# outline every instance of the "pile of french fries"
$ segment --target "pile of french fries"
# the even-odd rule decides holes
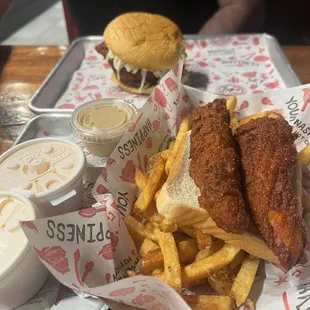
[[[190,128],[190,119],[184,118],[181,123],[175,140],[168,149],[153,156],[149,161],[149,169],[147,173],[136,167],[135,182],[141,192],[134,206],[132,215],[125,219],[126,226],[138,249],[141,257],[134,271],[128,271],[128,276],[145,275],[160,279],[169,285],[182,296],[192,309],[230,310],[245,304],[251,309],[255,308],[254,303],[247,298],[255,280],[260,260],[239,249],[193,227],[181,227],[165,218],[157,212],[156,205],[157,196],[168,176],[180,143],[184,135]],[[227,107],[231,116],[231,127],[233,131],[241,124],[251,119],[247,117],[238,122],[233,113],[236,103],[236,97],[227,100]],[[193,291],[196,286],[204,286],[206,294],[202,295],[184,295],[188,289]],[[251,118],[266,116],[271,117],[282,117],[270,111],[253,115]]]

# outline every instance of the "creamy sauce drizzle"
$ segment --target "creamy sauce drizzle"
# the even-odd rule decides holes
[[[113,59],[113,65],[116,71],[117,78],[120,79],[120,72],[122,68],[125,68],[127,72],[130,72],[134,74],[141,70],[141,74],[142,78],[140,83],[139,92],[141,92],[145,86],[148,87],[148,86],[149,85],[145,84],[147,73],[148,71],[152,73],[158,78],[162,78],[168,71],[168,70],[159,71],[161,70],[153,71],[145,69],[140,69],[136,67],[129,64],[124,63],[120,58],[113,54],[110,48],[106,58],[107,60],[112,59]]]

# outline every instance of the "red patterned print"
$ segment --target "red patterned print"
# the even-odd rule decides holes
[[[141,294],[139,295],[135,298],[132,301],[133,304],[141,305],[142,306],[144,304],[153,302],[155,299],[154,297],[150,295],[145,295]]]
[[[55,270],[63,275],[70,271],[69,266],[68,260],[66,257],[66,251],[62,248],[59,246],[53,246],[51,247],[45,247],[40,250],[36,248],[34,248],[35,251],[38,256],[44,261],[53,267],[54,267]]]
[[[147,149],[151,149],[152,147],[152,138],[150,137],[149,136],[146,140],[146,147]]]
[[[134,183],[135,167],[132,160],[128,160],[125,167],[122,170],[122,175],[120,177],[121,180],[125,182]]]
[[[104,167],[100,175],[101,175],[101,177],[105,180],[103,181],[108,182],[107,168],[105,167]]]
[[[236,38],[239,40],[244,41],[250,38],[249,37],[248,35],[241,35]]]
[[[176,78],[178,76],[179,68],[179,64],[178,64],[172,69],[175,76]]]
[[[134,131],[136,127],[143,115],[143,113],[141,113],[129,128],[128,130],[129,132],[133,132]]]
[[[108,158],[107,162],[107,166],[108,164],[109,166],[116,163],[116,162],[113,158],[109,157],[111,158]]]
[[[63,104],[58,107],[60,109],[74,109],[75,107],[75,105],[73,104],[65,103],[67,104]]]
[[[204,61],[199,61],[197,64],[202,68],[204,68],[208,66],[208,64]]]
[[[248,72],[241,74],[245,77],[250,78],[255,78],[257,74],[254,70],[253,72]]]
[[[166,97],[162,91],[160,89],[156,88],[155,87],[155,92],[154,99],[159,105],[165,108],[167,105],[167,101]]]
[[[115,233],[111,232],[110,231],[111,244],[114,249],[118,244],[119,240],[119,237],[117,235],[118,232]]]
[[[90,207],[90,208],[79,210],[78,213],[81,217],[86,218],[90,218],[94,217],[97,213],[104,212],[106,212],[106,207],[100,208],[96,208]]]
[[[112,260],[113,258],[113,249],[111,244],[107,244],[105,245],[104,245],[98,254],[99,255],[103,257],[104,259],[108,260]]]
[[[155,120],[153,123],[153,130],[154,132],[158,132],[160,129],[160,121],[159,120]]]
[[[169,91],[173,92],[171,91],[176,91],[178,87],[177,85],[172,78],[167,78],[165,81],[165,83],[167,87],[169,90]]]
[[[38,230],[34,223],[29,221],[30,222],[24,222],[22,223],[24,227],[26,227],[31,230],[35,232],[36,233],[38,233]]]
[[[186,42],[185,40],[185,46],[186,50],[192,50],[194,48],[194,44],[192,43]]]
[[[253,44],[257,46],[258,44],[259,46],[259,38],[255,37],[254,39],[253,37]]]
[[[109,296],[114,297],[125,296],[134,292],[135,291],[135,287],[127,287],[129,288],[124,288],[116,290],[113,291],[109,293]]]
[[[310,102],[310,90],[309,88],[305,88],[301,90],[304,92],[303,99],[304,102],[302,107],[301,110],[303,112],[305,111],[307,107]]]
[[[232,38],[230,37],[218,37],[220,38],[216,38],[210,41],[210,43],[214,45],[221,46],[228,44],[230,41],[231,43]]]
[[[102,97],[101,93],[95,93],[95,97],[97,100],[102,98]]]
[[[106,282],[109,284],[111,281],[111,274],[109,273],[108,272],[105,276]]]
[[[99,89],[97,85],[89,85],[85,86],[82,90],[84,91],[89,90],[87,91],[92,90],[98,90]]]
[[[105,194],[109,193],[109,190],[106,188],[101,184],[100,185],[99,184],[97,188],[97,192],[100,196],[101,194]]]
[[[85,60],[92,61],[97,61],[97,57],[93,55],[88,56]]]
[[[239,111],[242,110],[244,110],[248,108],[249,106],[249,105],[248,101],[243,101],[240,106]]]
[[[265,97],[261,99],[262,104],[268,106],[273,106],[273,104],[269,98]]]
[[[285,291],[282,295],[282,298],[285,309],[283,310],[290,310],[290,308],[288,302],[287,294]]]
[[[283,279],[280,275],[278,278],[279,279],[273,282],[279,286],[283,283],[288,282],[286,279],[287,279],[287,277],[283,277]]]
[[[276,82],[268,83],[264,84],[265,87],[269,89],[274,89],[279,87],[279,81],[274,81]]]
[[[269,57],[263,56],[256,56],[254,59],[254,61],[261,62],[263,62],[269,60]]]
[[[205,40],[200,40],[199,42],[201,47],[204,48],[208,47],[207,46],[207,41]]]

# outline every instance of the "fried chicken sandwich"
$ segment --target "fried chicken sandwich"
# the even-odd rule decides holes
[[[178,61],[184,54],[184,45],[182,33],[176,24],[164,16],[146,13],[137,12],[122,14],[110,22],[106,28],[103,35],[104,42],[98,45],[96,49],[110,64],[113,70],[112,80],[123,89],[131,93],[144,94],[150,94],[161,78],[172,68],[176,65]]]

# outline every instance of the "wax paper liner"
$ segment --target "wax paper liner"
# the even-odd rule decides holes
[[[206,39],[185,40],[185,45],[187,56],[185,66],[186,70],[189,72],[188,76],[187,85],[214,93],[223,94],[234,94],[238,95],[245,94],[252,94],[285,88],[284,84],[275,66],[267,41],[267,36],[263,34],[252,35],[224,36]],[[108,62],[103,59],[102,55],[98,54],[93,43],[85,44],[85,56],[79,68],[75,71],[67,88],[56,104],[55,108],[60,108],[73,109],[86,102],[102,98],[122,98],[134,104],[137,108],[141,108],[144,104],[147,96],[129,94],[118,87],[111,79],[112,70]]]
[[[110,299],[140,308],[151,309],[189,309],[180,296],[165,284],[152,278],[142,276],[124,279],[126,269],[133,269],[138,259],[138,253],[128,234],[122,218],[130,213],[131,206],[137,195],[137,191],[134,182],[134,167],[138,166],[145,170],[148,158],[160,150],[165,149],[175,134],[181,118],[190,114],[192,109],[201,106],[214,99],[216,95],[202,92],[198,90],[186,90],[180,85],[182,61],[166,75],[149,98],[135,121],[112,154],[94,187],[93,194],[98,202],[97,206],[66,215],[23,223],[23,228],[31,244],[43,262],[60,282],[78,291]],[[310,271],[307,263],[299,265],[288,271],[267,263],[261,273],[261,281],[256,282],[250,295],[257,301],[257,309],[300,309],[309,302],[307,292],[310,288]],[[299,149],[305,146],[310,109],[307,96],[310,84],[282,91],[248,96],[239,96],[236,111],[239,117],[263,110],[274,110],[286,116],[296,131],[302,135],[297,142]],[[306,123],[305,128],[301,129],[302,123]],[[300,304],[301,308],[295,308]]]

